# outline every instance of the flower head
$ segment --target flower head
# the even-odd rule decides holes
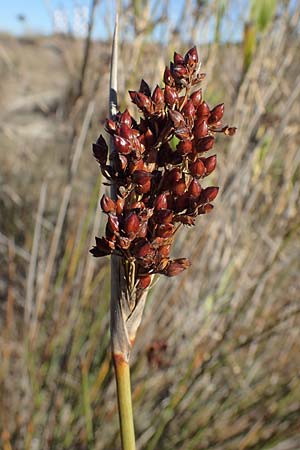
[[[174,53],[174,60],[165,70],[163,78],[165,87],[156,86],[152,92],[148,84],[142,79],[139,91],[129,91],[131,100],[141,112],[140,122],[136,122],[127,110],[118,113],[115,118],[106,121],[106,130],[112,136],[113,150],[108,159],[108,147],[102,134],[93,146],[94,155],[100,166],[103,175],[115,186],[116,198],[110,198],[105,194],[101,200],[101,208],[107,216],[106,236],[96,239],[96,245],[90,250],[94,256],[117,255],[135,263],[135,282],[138,289],[144,290],[149,286],[152,274],[159,273],[168,276],[175,276],[190,266],[190,261],[185,258],[170,260],[170,251],[176,232],[181,225],[194,226],[197,215],[209,213],[213,208],[212,202],[218,194],[218,187],[212,186],[202,189],[201,180],[211,174],[215,169],[217,160],[216,155],[208,155],[214,146],[216,133],[221,132],[229,136],[234,134],[235,128],[221,125],[224,112],[224,104],[220,104],[211,109],[203,99],[201,90],[198,86],[205,77],[200,71],[197,50],[194,46],[184,56]]]

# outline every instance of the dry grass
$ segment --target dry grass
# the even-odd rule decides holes
[[[212,215],[200,219],[199,228],[183,232],[175,250],[179,255],[192,257],[192,268],[175,280],[160,279],[151,292],[133,357],[132,378],[138,449],[231,450],[297,450],[300,446],[299,420],[300,406],[300,315],[299,300],[300,280],[299,151],[300,137],[299,17],[296,12],[293,16],[281,15],[262,39],[247,75],[242,75],[242,49],[237,45],[214,45],[202,48],[203,69],[208,73],[206,97],[212,104],[225,99],[227,120],[238,127],[238,133],[230,144],[221,138],[218,144],[219,163],[215,181],[222,189]],[[100,131],[107,108],[109,45],[94,44],[82,96],[74,100],[74,80],[80,68],[83,43],[57,37],[33,39],[29,42],[1,35],[0,42],[1,102],[0,123],[1,157],[0,224],[1,363],[0,370],[0,447],[5,450],[118,449],[119,442],[114,380],[111,369],[108,332],[109,272],[108,260],[93,260],[87,252],[95,234],[101,234],[102,223],[98,205],[100,183],[96,165],[92,159],[90,145]],[[134,50],[127,44],[121,48],[122,69],[120,91],[124,104],[126,87],[136,88],[141,76],[155,85],[170,51],[178,48],[173,41],[164,50],[158,45],[145,46],[141,36]],[[126,72],[129,60],[133,70]],[[149,56],[156,58],[154,66]]]

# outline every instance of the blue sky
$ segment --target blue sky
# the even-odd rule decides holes
[[[29,34],[33,34],[37,33],[48,34],[53,31],[52,14],[54,9],[59,8],[65,9],[70,20],[72,21],[72,17],[74,5],[89,5],[92,0],[0,0],[0,31],[7,31],[19,35],[24,33]],[[109,0],[100,0],[100,5],[97,10],[96,22],[94,36],[104,38],[107,36],[107,29],[103,21],[104,13],[109,15],[112,22],[114,2]],[[243,0],[237,0],[228,3],[235,7],[230,9],[229,13],[232,24],[234,24],[231,35],[231,30],[226,30],[228,35],[232,38],[237,39],[240,37],[242,22],[240,18],[235,15],[240,14],[244,12],[236,6],[243,4]],[[177,19],[182,10],[185,0],[171,0],[171,4],[169,12],[172,20]],[[26,22],[22,23],[16,18],[20,14],[26,15]],[[237,24],[241,26],[236,27]]]

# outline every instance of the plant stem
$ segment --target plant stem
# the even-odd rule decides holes
[[[122,446],[122,450],[135,450],[135,441],[134,428],[132,406],[131,394],[130,375],[130,371],[129,364],[121,356],[117,355],[113,355],[117,388],[117,392],[119,412],[119,417],[121,436]]]

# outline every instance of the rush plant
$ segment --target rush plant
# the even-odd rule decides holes
[[[210,153],[214,146],[216,134],[221,133],[230,136],[235,133],[235,128],[222,125],[225,104],[219,104],[211,109],[203,99],[200,84],[206,75],[201,73],[196,47],[192,47],[184,56],[175,52],[173,61],[165,70],[163,77],[164,87],[156,86],[153,91],[143,79],[138,91],[128,91],[131,99],[142,115],[137,122],[127,110],[119,112],[106,121],[106,131],[111,136],[112,146],[110,153],[105,139],[101,134],[93,146],[93,152],[103,175],[111,186],[111,196],[104,194],[100,201],[102,210],[107,216],[105,235],[96,239],[96,244],[90,251],[95,257],[112,256],[111,334],[112,352],[116,375],[122,443],[123,450],[133,450],[135,446],[130,387],[129,358],[141,320],[147,294],[154,275],[161,274],[170,277],[177,276],[190,266],[190,260],[184,257],[172,259],[170,255],[173,243],[181,226],[195,226],[197,216],[211,213],[219,188],[215,186],[202,187],[200,183],[216,169],[217,156]]]

